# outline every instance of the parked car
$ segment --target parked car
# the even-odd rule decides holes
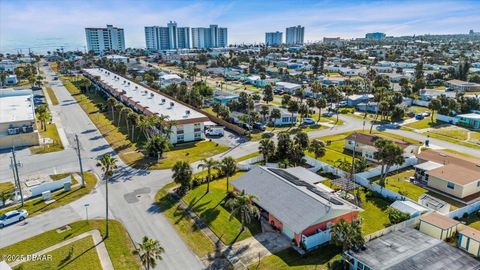
[[[56,76],[52,79],[54,80],[58,80],[58,77]]]
[[[256,122],[253,124],[253,128],[256,129],[263,131],[265,131],[265,125],[262,123],[260,122]]]
[[[415,117],[415,119],[419,120],[423,120],[424,118],[423,114],[417,114]]]
[[[347,101],[342,101],[340,102],[339,102],[338,106],[341,107],[346,107],[348,105]]]
[[[218,136],[220,137],[224,135],[224,129],[222,128],[212,127],[214,128],[207,129],[205,132],[206,135],[209,136]]]
[[[303,124],[306,125],[312,125],[316,123],[314,119],[310,118],[304,118],[303,120]]]
[[[240,128],[241,127],[244,129],[249,131],[253,129],[252,128],[249,124],[245,123],[241,123],[243,124],[240,124]]]
[[[422,114],[424,117],[427,117],[431,115],[430,111],[427,111]]]
[[[28,216],[28,212],[25,210],[15,210],[8,212],[1,216],[0,217],[0,228],[2,228],[6,226],[23,220],[27,218]]]
[[[389,123],[385,125],[386,128],[391,129],[399,129],[400,127],[401,126],[397,123]]]
[[[331,117],[335,114],[332,112],[326,112],[321,115],[327,117]]]
[[[41,90],[42,88],[38,86],[32,86],[31,89],[34,90]]]

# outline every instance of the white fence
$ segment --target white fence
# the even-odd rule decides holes
[[[306,236],[302,235],[302,241],[308,251],[320,245],[329,241],[330,241],[331,237],[331,233],[330,229],[324,231],[320,231],[315,234],[308,236]]]
[[[309,168],[309,170],[313,172],[318,172],[316,171],[322,170],[323,172],[330,173],[337,176],[342,177],[347,177],[348,173],[345,172],[336,167],[333,166],[311,157],[309,156],[305,156],[304,158],[307,164],[313,167]]]
[[[456,124],[458,120],[457,118],[444,115],[440,114],[437,113],[436,116],[436,120],[437,120],[448,123],[455,124]]]
[[[249,159],[245,160],[242,161],[238,163],[238,167],[240,171],[247,171],[251,169],[253,165],[254,164],[263,161],[263,157],[262,155],[258,155],[260,156],[253,157]]]
[[[419,223],[420,216],[418,216],[402,222],[383,229],[370,234],[365,236],[364,238],[366,242],[370,241],[374,239],[387,234],[393,232],[406,228],[415,228]]]
[[[480,210],[480,201],[478,201],[476,202],[461,208],[459,208],[447,214],[448,217],[453,218],[461,218],[465,213],[470,214],[471,214]]]
[[[65,183],[72,183],[72,180],[70,176],[60,180],[50,182],[38,185],[38,186],[32,188],[30,197],[33,197],[40,196],[43,192],[48,191],[54,191],[63,188]]]
[[[392,200],[408,200],[413,201],[398,193],[392,191],[377,184],[371,182],[369,179],[375,177],[379,176],[381,173],[381,165],[368,171],[356,174],[355,177],[355,182],[365,187],[370,190],[375,192],[379,194],[383,197]],[[406,159],[406,161],[401,165],[391,166],[387,172],[391,172],[405,168],[416,164],[417,160],[414,156]]]
[[[412,104],[415,105],[424,107],[428,107],[428,106],[430,102],[430,101],[419,100],[415,99],[416,100],[413,100]]]

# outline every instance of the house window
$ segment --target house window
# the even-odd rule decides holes
[[[454,183],[449,182],[448,181],[447,186],[449,189],[454,189],[454,185],[455,187]]]
[[[282,122],[285,123],[289,122],[290,118],[291,117],[282,117]]]
[[[480,187],[480,181],[477,182],[477,187]]]
[[[183,142],[184,140],[184,135],[178,135],[177,138],[177,142]]]
[[[202,133],[194,133],[194,138],[197,139],[201,139]]]

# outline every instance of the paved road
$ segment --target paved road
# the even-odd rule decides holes
[[[152,204],[156,192],[171,180],[171,172],[166,170],[150,172],[132,169],[119,162],[120,166],[115,178],[111,182],[109,190],[110,212],[114,218],[120,220],[124,225],[133,239],[138,242],[145,235],[159,240],[166,251],[156,269],[202,269],[203,265],[179,237],[175,230],[164,216]],[[56,228],[76,220],[85,218],[85,212],[84,203],[90,203],[89,212],[91,218],[104,217],[104,200],[105,194],[104,183],[100,182],[94,193],[90,194],[71,204],[28,219],[27,223],[18,224],[0,230],[1,247],[26,239],[44,231]],[[95,166],[95,158],[106,153],[116,154],[94,125],[66,89],[60,84],[51,85],[61,104],[51,109],[59,111],[59,116],[71,145],[73,145],[73,134],[78,134],[81,145],[84,167],[100,175],[101,171]],[[77,158],[73,149],[60,152],[41,155],[31,155],[27,149],[18,152],[18,158],[24,164],[20,170],[22,177],[39,171],[47,173],[77,170]],[[8,154],[2,154],[0,158],[0,171],[1,179],[9,178],[12,174],[8,167],[9,161]],[[53,74],[49,69],[43,68],[48,80],[52,79]]]

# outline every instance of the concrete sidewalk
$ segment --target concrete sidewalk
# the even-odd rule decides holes
[[[98,230],[91,230],[93,231],[86,232],[67,240],[49,247],[36,253],[31,255],[34,255],[40,256],[62,247],[89,236],[92,236],[97,253],[103,270],[114,270],[112,262],[104,243],[103,239]],[[23,263],[28,262],[24,259],[22,260],[16,261],[9,264],[12,268]]]

